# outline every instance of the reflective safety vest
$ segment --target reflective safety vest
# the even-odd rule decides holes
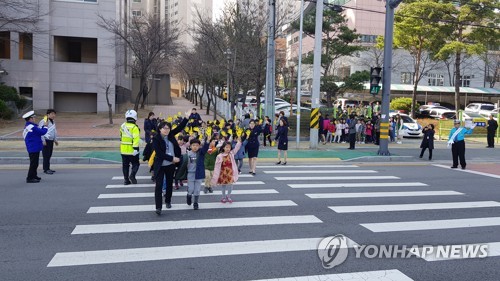
[[[120,130],[121,141],[120,150],[121,154],[128,155],[133,155],[134,151],[134,148],[138,148],[139,147],[140,139],[140,130],[138,126],[134,123],[133,123],[126,122],[121,125]]]

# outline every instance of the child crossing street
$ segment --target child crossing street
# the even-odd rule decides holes
[[[232,204],[231,193],[233,188],[233,184],[237,181],[239,175],[238,170],[234,156],[239,150],[242,144],[239,138],[236,146],[232,150],[231,142],[227,142],[223,144],[220,154],[217,156],[212,179],[211,184],[213,186],[217,185],[221,187],[222,191],[222,197],[221,202],[224,203],[228,202]]]

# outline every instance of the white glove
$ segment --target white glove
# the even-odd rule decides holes
[[[474,122],[470,127],[470,129],[474,129],[476,126],[476,125]]]
[[[134,148],[134,151],[132,155],[135,156],[139,155],[139,150],[135,150]]]

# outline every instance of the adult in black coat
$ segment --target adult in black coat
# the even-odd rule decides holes
[[[175,136],[185,128],[188,122],[189,112],[185,112],[185,117],[186,116],[178,126],[173,130],[170,122],[161,122],[158,126],[159,133],[153,137],[153,148],[156,153],[154,161],[154,172],[156,185],[155,186],[155,195],[156,213],[160,216],[162,207],[162,190],[164,177],[166,180],[166,187],[165,202],[167,208],[171,208],[172,189],[175,170],[175,164],[179,163],[181,158],[181,149],[176,140]]]
[[[150,112],[144,122],[145,140],[146,144],[149,144],[151,139],[152,132],[155,131],[156,131],[157,127],[157,120],[156,120],[154,112]]]
[[[419,158],[422,158],[424,153],[426,149],[429,149],[429,160],[432,160],[432,151],[434,148],[434,135],[435,133],[433,124],[428,124],[423,130],[423,132],[424,136],[420,146],[421,150],[422,148]]]
[[[491,114],[489,115],[489,119],[487,122],[487,144],[488,144],[487,148],[494,148],[494,137],[498,127],[498,125],[497,121],[493,119],[493,115]]]
[[[248,153],[250,172],[251,174],[255,175],[256,166],[257,158],[258,158],[259,146],[260,144],[258,138],[259,135],[262,131],[262,126],[260,125],[256,125],[256,121],[255,120],[251,120],[249,124],[249,127],[250,133],[247,137],[248,142],[246,146],[246,149]]]
[[[286,123],[285,119],[280,119],[275,140],[278,140],[278,162],[275,164],[280,165],[278,164],[286,165],[287,163],[288,138],[288,132],[289,128],[287,123]],[[281,159],[281,152],[283,151],[284,162],[282,164]]]

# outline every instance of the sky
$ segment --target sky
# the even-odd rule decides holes
[[[213,0],[213,20],[216,20],[221,14],[224,7],[225,2],[230,1],[234,2],[237,0]]]

